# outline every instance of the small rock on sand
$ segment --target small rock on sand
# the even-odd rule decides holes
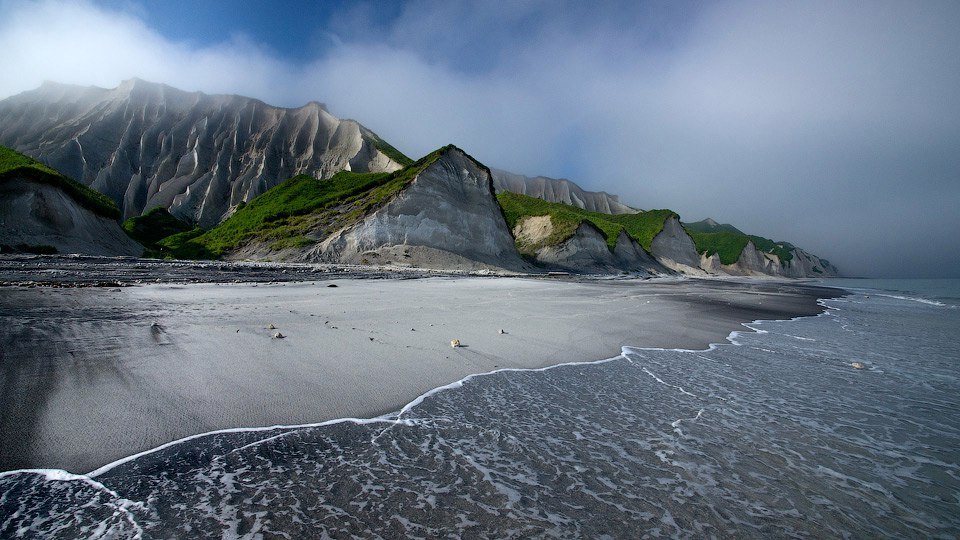
[[[277,328],[274,324],[269,324],[267,327],[267,329],[269,329],[273,330]]]
[[[451,347],[456,348],[461,347],[461,345],[460,340],[456,339],[454,339],[450,341]]]
[[[865,365],[859,362],[854,362],[850,364],[851,366],[852,367],[856,369],[864,369]]]
[[[505,330],[501,329],[497,332],[502,335],[505,334],[506,334]]]
[[[273,336],[273,338],[278,339],[284,339],[286,336],[279,332],[276,332]]]

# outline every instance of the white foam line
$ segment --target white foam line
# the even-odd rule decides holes
[[[72,477],[86,478],[98,485],[103,485],[91,479],[105,473],[119,466],[147,455],[161,451],[175,445],[212,435],[232,433],[241,433],[267,431],[278,429],[291,430],[320,427],[348,422],[360,425],[379,423],[411,425],[411,421],[401,419],[402,415],[421,403],[427,398],[443,391],[461,387],[473,378],[492,375],[504,372],[541,372],[565,366],[597,365],[623,358],[632,351],[670,351],[687,353],[710,352],[725,343],[712,343],[705,349],[672,349],[648,347],[636,347],[622,346],[620,355],[597,361],[581,361],[561,363],[539,368],[505,368],[469,375],[457,381],[430,390],[414,399],[397,412],[366,419],[354,418],[341,418],[315,423],[291,425],[279,425],[249,428],[231,428],[196,434],[172,441],[151,449],[111,462],[84,475],[78,475],[57,469],[24,469],[1,472],[0,477],[25,472],[60,474]],[[768,333],[750,326],[767,322],[796,321],[809,316],[799,316],[789,319],[760,319],[741,324],[755,333]],[[830,311],[839,309],[828,305],[825,299],[818,299],[816,303],[825,309],[814,317],[831,316]],[[730,333],[725,340],[731,345],[742,345],[734,339],[743,332],[738,330]],[[245,445],[249,448],[274,437]]]
[[[269,431],[277,429],[290,430],[319,427],[341,423],[354,423],[358,425],[388,422],[395,422],[383,416],[369,419],[347,418],[335,419],[317,423],[290,425],[279,425],[250,428],[231,428],[206,432],[189,436],[169,442],[159,446],[118,460],[107,464],[82,476],[91,478],[101,475],[118,466],[147,455],[161,451],[175,445],[204,437],[221,434]],[[269,438],[246,445],[248,447],[276,437]]]
[[[934,306],[941,307],[946,307],[946,304],[938,301],[917,297],[912,297],[888,294],[877,293],[877,297],[878,296],[895,299],[903,300],[912,301]]]

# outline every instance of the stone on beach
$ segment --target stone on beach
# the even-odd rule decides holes
[[[452,348],[457,348],[461,347],[461,344],[459,339],[452,339],[450,343]]]

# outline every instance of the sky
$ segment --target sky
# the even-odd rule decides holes
[[[334,116],[356,119],[414,159],[451,142],[486,164],[521,174],[569,178],[586,189],[618,194],[623,202],[639,208],[672,208],[687,222],[711,217],[751,233],[792,242],[835,263],[847,275],[886,277],[960,277],[960,5],[958,1],[834,1],[587,2],[533,1],[267,2],[92,0],[0,1],[0,47],[5,53],[0,99],[38,86],[45,80],[111,88],[134,76],[187,90],[245,95],[290,108],[313,100],[323,102]]]

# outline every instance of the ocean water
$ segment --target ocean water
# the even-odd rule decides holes
[[[818,317],[754,323],[730,336],[731,343],[700,351],[629,349],[607,362],[565,365],[538,371],[504,371],[472,377],[425,395],[391,417],[304,427],[224,432],[192,438],[108,466],[83,477],[50,470],[0,473],[0,537],[160,538],[206,536],[285,538],[338,537],[486,537],[875,538],[957,538],[960,526],[960,281],[912,282],[838,280],[855,294],[823,302],[829,311]]]

